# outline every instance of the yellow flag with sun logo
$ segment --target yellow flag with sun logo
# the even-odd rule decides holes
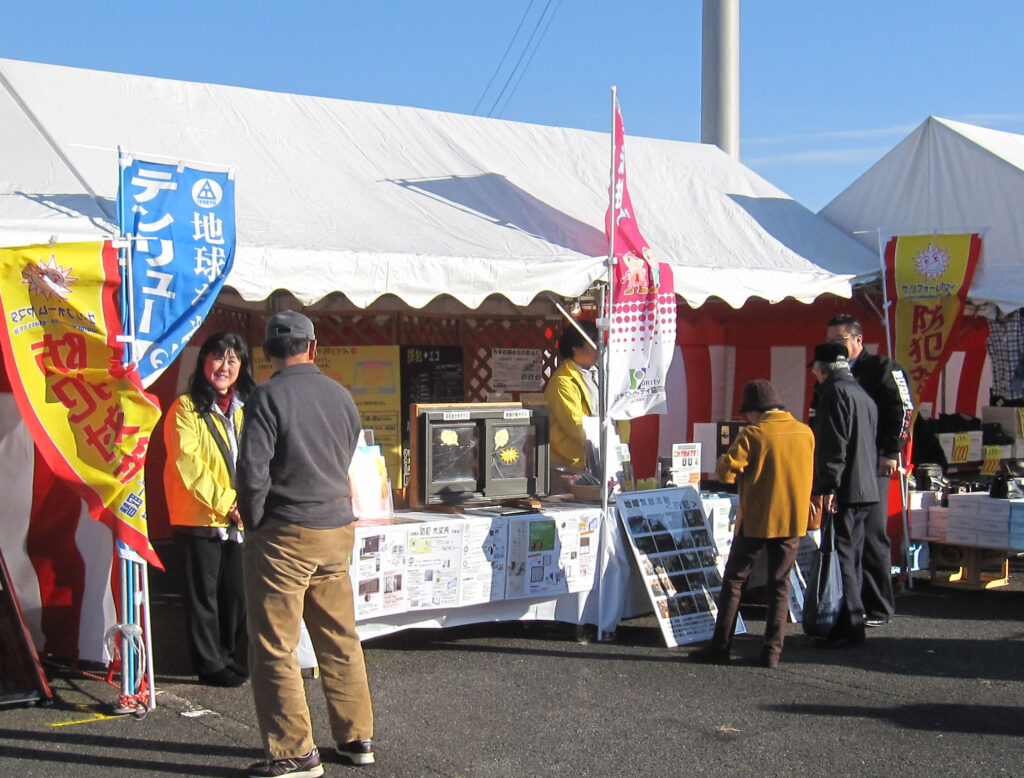
[[[886,244],[884,259],[889,322],[893,344],[891,356],[904,370],[910,379],[915,405],[922,401],[934,401],[940,373],[952,350],[952,338],[959,329],[964,305],[979,258],[982,238],[977,234],[933,234],[892,237]]]
[[[0,329],[0,344],[15,400],[37,447],[54,473],[67,481],[86,502],[91,516],[107,525],[117,539],[152,564],[163,568],[148,539],[143,470],[150,437],[161,412],[156,399],[143,391],[135,365],[122,365],[123,343],[118,340],[122,332],[117,300],[120,281],[116,251],[108,243],[90,242],[0,249],[0,309],[5,324]]]

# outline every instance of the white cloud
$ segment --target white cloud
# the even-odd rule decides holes
[[[741,138],[741,143],[745,145],[753,144],[788,143],[796,141],[802,142],[806,141],[835,139],[836,140],[851,140],[892,137],[901,138],[909,133],[919,125],[899,125],[881,128],[873,128],[850,130],[836,130],[793,134],[759,138]]]
[[[745,164],[752,167],[765,167],[784,164],[858,164],[877,161],[893,147],[890,146],[875,146],[840,149],[821,149],[752,157],[741,155],[741,161]]]

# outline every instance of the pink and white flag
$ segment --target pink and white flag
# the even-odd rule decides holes
[[[627,188],[623,124],[617,98],[614,107],[614,167],[612,173],[611,202],[606,218],[606,232],[614,262],[610,305],[608,389],[610,418],[627,419],[654,413],[664,413],[666,408],[666,378],[674,350],[677,312],[672,271],[670,266],[654,256],[639,230]]]

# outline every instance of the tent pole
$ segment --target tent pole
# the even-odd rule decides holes
[[[116,215],[113,216],[107,212],[104,200],[93,189],[50,134],[45,128],[40,120],[19,95],[5,75],[0,70],[0,82],[8,93],[43,139],[50,147],[106,217],[116,222]]]
[[[612,125],[610,151],[609,223],[608,228],[609,241],[607,263],[607,286],[601,289],[599,296],[598,343],[599,377],[599,412],[602,512],[602,523],[614,525],[615,517],[609,506],[610,454],[608,447],[609,429],[608,410],[609,406],[608,387],[608,373],[610,366],[610,354],[606,341],[610,326],[609,309],[613,287],[615,248],[615,190],[616,142],[615,119],[617,111],[617,87],[611,86]],[[603,633],[604,616],[602,602],[604,541],[603,532],[599,543],[598,588],[598,642],[612,640],[613,634]],[[616,526],[606,526],[607,531],[617,531]]]
[[[908,589],[913,589],[912,563],[910,549],[908,510],[908,492],[909,486],[907,470],[907,465],[902,450],[898,456],[898,467],[900,486],[901,537],[901,555],[906,576]],[[894,350],[894,336],[891,330],[889,316],[889,310],[892,303],[888,298],[885,256],[885,248],[881,228],[877,229],[882,282],[883,308],[883,322],[885,327],[887,354],[891,360]],[[888,506],[888,494],[883,499]],[[916,419],[917,409],[915,409],[914,418]]]

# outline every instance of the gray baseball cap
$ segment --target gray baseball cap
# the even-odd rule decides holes
[[[312,321],[304,315],[291,309],[274,313],[267,322],[266,335],[266,341],[279,337],[291,337],[302,338],[311,341],[316,339]]]

